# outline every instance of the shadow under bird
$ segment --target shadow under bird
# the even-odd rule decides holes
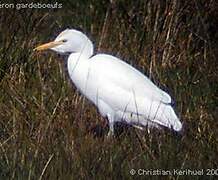
[[[118,58],[105,54],[101,54],[93,55],[94,51],[93,44],[87,36],[81,32],[74,29],[66,29],[58,35],[54,41],[38,46],[33,50],[40,51],[50,49],[62,54],[70,54],[68,58],[67,66],[70,77],[77,89],[96,106],[103,117],[107,117],[109,124],[109,134],[114,134],[114,122],[124,122],[139,128],[148,127],[159,127],[164,126],[179,132],[182,128],[182,125],[174,110],[171,105],[171,97],[165,92],[159,88],[148,78],[136,69]]]

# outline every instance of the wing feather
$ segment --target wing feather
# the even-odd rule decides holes
[[[92,63],[91,64],[94,68],[95,74],[99,73],[101,81],[108,81],[105,83],[111,82],[115,85],[130,92],[134,92],[137,96],[145,97],[150,100],[155,101],[166,103],[171,103],[171,97],[165,92],[159,88],[148,78],[140,72],[128,64],[113,56],[108,55],[104,54],[100,54],[96,55],[91,58]]]

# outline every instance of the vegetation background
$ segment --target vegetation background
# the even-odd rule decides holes
[[[130,179],[134,178],[149,179],[216,179],[218,174],[218,101],[217,97],[218,83],[217,63],[218,23],[218,2],[214,0],[168,0],[164,1],[152,0],[108,0],[72,1],[60,1],[62,8],[51,9],[47,8],[0,9],[0,179]],[[183,133],[179,135],[165,129],[160,130],[142,131],[129,127],[122,129],[117,129],[117,137],[109,139],[105,136],[108,129],[106,120],[102,119],[96,109],[76,91],[69,78],[66,70],[64,58],[49,51],[39,54],[32,51],[35,46],[54,39],[56,35],[66,28],[73,28],[81,30],[85,33],[94,41],[96,53],[102,52],[114,55],[126,61],[148,76],[160,87],[170,93],[176,103],[175,109],[184,125]],[[176,174],[164,176],[130,176],[130,169],[161,170],[204,170],[204,176],[180,176]],[[214,169],[211,176],[206,175],[207,169]],[[19,3],[19,1],[1,1],[1,3]],[[22,1],[22,3],[39,3],[40,1]],[[51,1],[41,1],[41,3],[55,4]]]

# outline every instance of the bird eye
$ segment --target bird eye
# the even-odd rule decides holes
[[[65,39],[62,40],[63,44],[64,43],[68,41]]]

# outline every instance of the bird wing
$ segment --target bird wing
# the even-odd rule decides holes
[[[128,64],[121,60],[113,56],[104,54],[100,54],[95,56],[94,56],[90,59],[92,68],[93,68],[95,75],[99,76],[95,79],[101,81],[101,85],[103,81],[105,83],[103,84],[113,83],[113,85],[119,87],[124,90],[134,93],[136,96],[145,97],[150,100],[165,103],[171,103],[171,98],[167,93],[163,91],[154,84],[153,83],[153,82],[140,72]]]
[[[120,120],[124,118],[128,123],[135,124],[139,123],[143,125],[148,123],[149,120],[152,123],[156,123],[170,128],[172,126],[176,130],[181,130],[181,124],[173,109],[170,104],[171,100],[170,96],[155,85],[145,76],[137,70],[131,66],[115,57],[108,55],[101,54],[95,56],[90,59],[90,70],[89,77],[91,81],[89,81],[97,89],[96,99],[100,101],[103,105],[98,104],[98,102],[94,103],[101,109],[105,105],[111,107],[115,113],[115,116]]]
[[[146,96],[142,96],[138,94],[133,93],[133,92],[123,88],[115,83],[114,83],[109,79],[100,77],[99,79],[95,77],[95,81],[98,86],[96,98],[97,100],[96,104],[101,112],[103,111],[103,114],[106,114],[110,112],[104,112],[105,107],[109,106],[112,110],[115,117],[116,121],[120,121],[125,120],[128,124],[141,125],[145,126],[150,125],[154,126],[154,123],[171,128],[171,125],[174,130],[181,130],[181,124],[173,109],[170,104],[167,104],[160,101],[155,101]]]

